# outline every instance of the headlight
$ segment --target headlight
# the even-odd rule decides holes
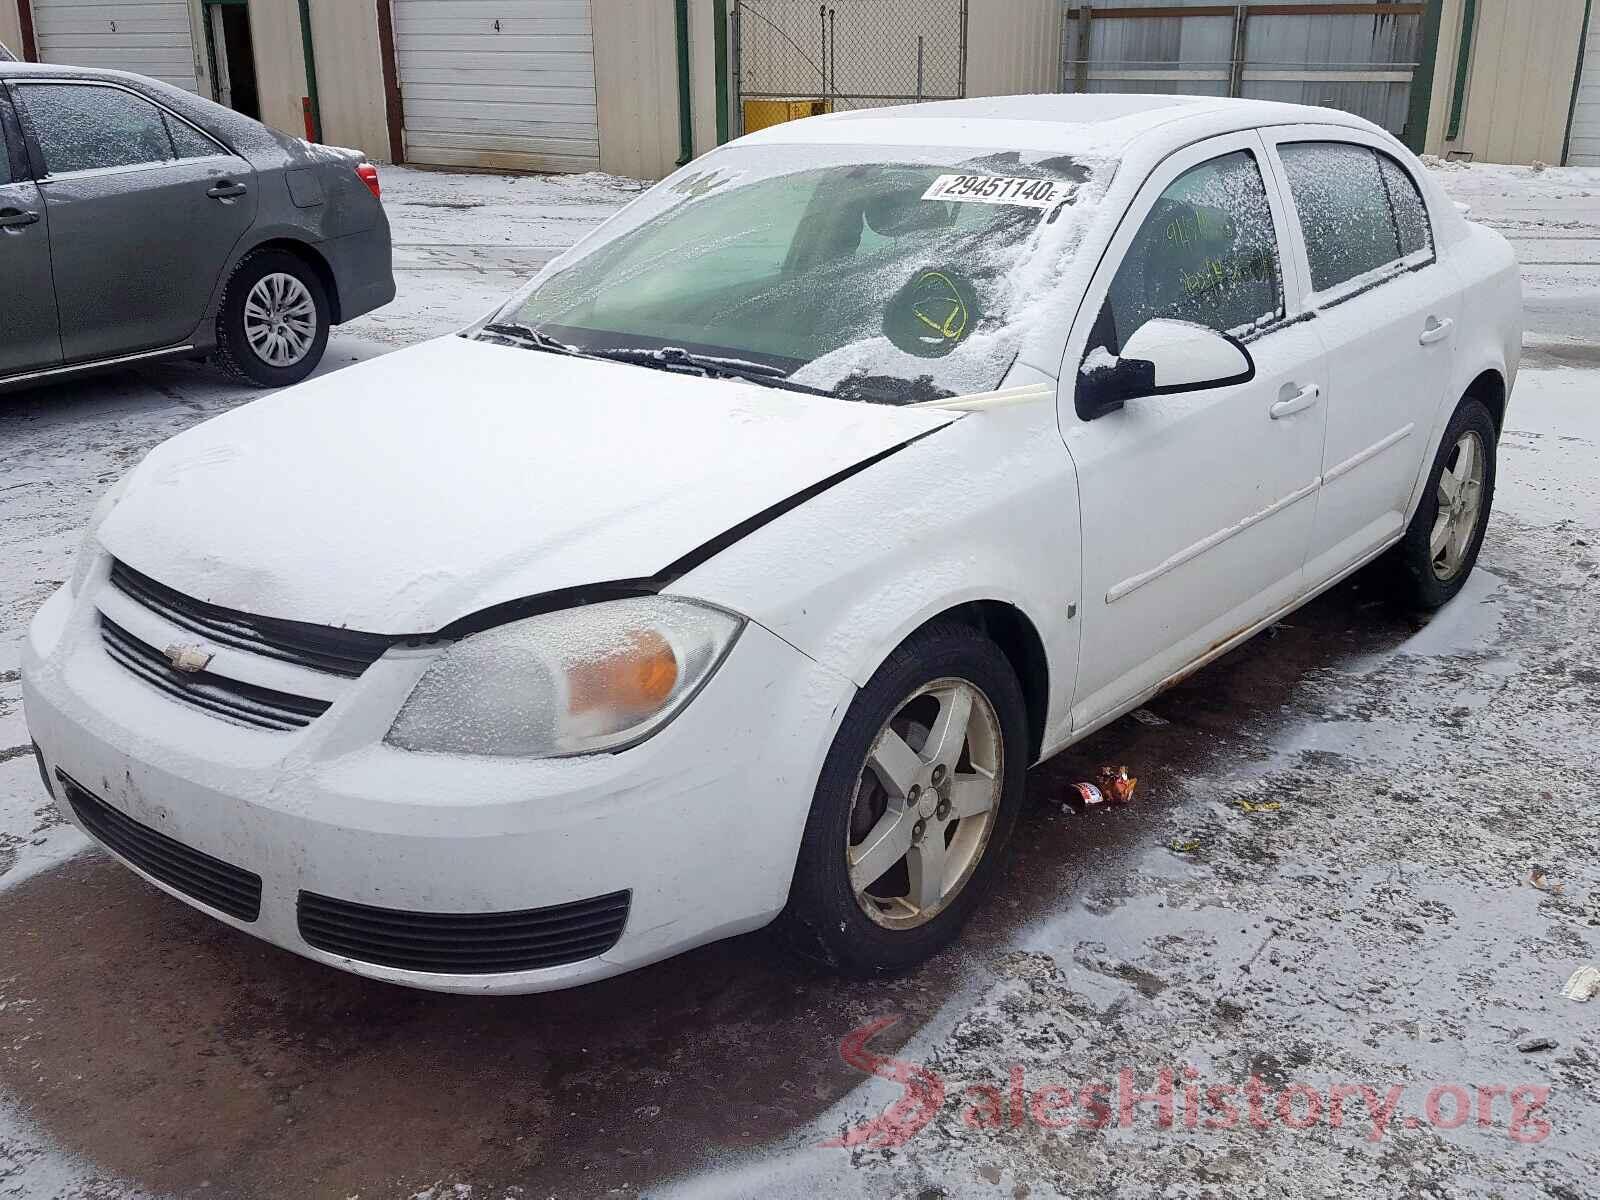
[[[94,509],[77,551],[70,583],[70,591],[75,596],[80,595],[101,550],[98,540],[98,532],[125,491],[130,475],[124,475],[101,496]]]
[[[522,620],[467,637],[446,650],[417,683],[387,735],[387,742],[409,750],[496,756],[559,757],[626,748],[654,734],[688,703],[725,657],[744,625],[741,618],[696,601],[649,595],[604,602]]]

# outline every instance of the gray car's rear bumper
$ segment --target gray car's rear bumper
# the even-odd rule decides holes
[[[316,249],[324,255],[333,274],[338,292],[340,322],[348,321],[389,303],[397,293],[392,268],[392,249],[387,221],[368,230],[318,243]]]

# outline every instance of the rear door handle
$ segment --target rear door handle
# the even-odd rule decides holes
[[[39,219],[38,213],[14,208],[0,209],[0,228],[9,229],[16,229],[36,223]]]
[[[1269,413],[1272,419],[1280,419],[1308,408],[1317,403],[1320,396],[1320,387],[1314,384],[1305,386],[1296,391],[1294,383],[1288,383],[1280,392],[1280,399],[1270,406]]]
[[[247,190],[246,186],[229,180],[221,180],[207,191],[207,196],[216,199],[229,199],[244,195]]]
[[[1430,345],[1443,340],[1449,336],[1454,324],[1453,319],[1448,318],[1441,320],[1430,316],[1418,340],[1420,345]]]

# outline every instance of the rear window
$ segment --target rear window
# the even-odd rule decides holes
[[[1413,182],[1398,164],[1370,148],[1347,143],[1305,142],[1280,145],[1279,149],[1304,236],[1315,291],[1328,290],[1431,247],[1426,210]]]

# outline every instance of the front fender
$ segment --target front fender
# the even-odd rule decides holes
[[[1045,648],[1050,682],[1043,744],[1048,748],[1066,736],[1077,664],[1079,623],[1075,616],[1081,577],[1081,538],[1075,473],[1056,428],[1053,402],[972,413],[879,462],[757,530],[680,579],[669,589],[741,612],[861,687],[895,647],[926,621],[960,604],[988,600],[1012,605],[1031,621]]]

